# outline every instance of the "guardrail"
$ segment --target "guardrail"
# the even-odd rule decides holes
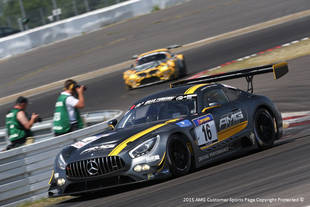
[[[0,58],[8,57],[26,52],[34,48],[38,47],[58,41],[74,37],[89,32],[97,30],[107,25],[127,19],[149,13],[156,7],[163,9],[171,6],[185,2],[190,0],[131,0],[101,9],[96,10],[85,14],[70,18],[54,23],[50,24],[6,37],[0,39]]]
[[[119,113],[119,110],[104,110],[100,111],[96,111],[85,113],[81,115],[83,119],[86,126],[90,126],[100,122],[103,122],[109,119]],[[52,119],[48,119],[38,123],[35,123],[31,129],[35,138],[34,142],[35,141],[40,141],[53,137],[53,132],[52,127],[53,123]],[[4,128],[0,128],[0,151],[6,147],[9,143],[8,139],[6,137],[6,129]]]
[[[89,127],[57,137],[50,138],[28,145],[0,153],[0,206],[15,206],[20,203],[31,200],[34,200],[43,197],[47,197],[48,183],[53,168],[54,160],[56,156],[64,146],[69,145],[86,137],[100,133],[107,128],[107,122],[112,119],[116,118],[117,120],[121,115],[123,111],[115,111],[114,115],[109,117],[107,121],[93,125]]]

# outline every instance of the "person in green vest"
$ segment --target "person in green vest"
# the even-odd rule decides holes
[[[22,96],[19,97],[18,97],[14,106],[7,114],[6,117],[6,125],[7,133],[9,140],[11,143],[6,147],[6,151],[7,150],[21,146],[26,144],[27,140],[28,137],[32,137],[31,128],[34,123],[38,119],[39,115],[33,112],[30,119],[28,119],[25,111],[27,107],[28,103],[28,99]]]
[[[70,79],[65,81],[64,87],[64,91],[60,95],[57,100],[55,105],[55,109],[53,119],[53,129],[55,136],[63,135],[64,134],[83,128],[83,122],[80,115],[79,109],[84,108],[85,106],[84,98],[84,94],[85,86],[79,86],[76,81]]]

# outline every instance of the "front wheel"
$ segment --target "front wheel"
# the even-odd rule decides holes
[[[187,174],[189,172],[191,165],[191,153],[186,144],[185,140],[181,137],[174,135],[169,139],[167,147],[167,155],[169,168],[173,176],[179,176]]]
[[[261,108],[256,111],[256,112],[254,116],[254,132],[258,146],[260,149],[264,149],[272,147],[274,143],[276,136],[274,122],[273,118],[270,114],[266,109]]]

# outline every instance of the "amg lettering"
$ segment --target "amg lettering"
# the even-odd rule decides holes
[[[239,121],[242,120],[244,118],[243,114],[241,110],[237,111],[237,112],[226,115],[222,118],[220,120],[220,129],[224,129],[234,125],[241,122]]]

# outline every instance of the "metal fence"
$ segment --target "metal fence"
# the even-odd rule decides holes
[[[84,122],[85,126],[85,127],[92,126],[92,125],[106,121],[118,115],[121,112],[118,110],[102,110],[100,111],[96,111],[84,113],[81,116]],[[53,134],[54,134],[52,129],[53,125],[53,123],[52,119],[47,119],[40,122],[36,123],[32,126],[31,130],[33,135],[35,138],[34,142],[45,140],[54,136]],[[3,126],[3,128],[0,128],[0,151],[2,151],[9,143],[8,139],[7,138],[6,130]]]
[[[129,0],[0,0],[0,26],[6,26],[20,29],[21,31],[33,28],[64,19],[75,16],[94,10],[106,7],[123,2]]]

